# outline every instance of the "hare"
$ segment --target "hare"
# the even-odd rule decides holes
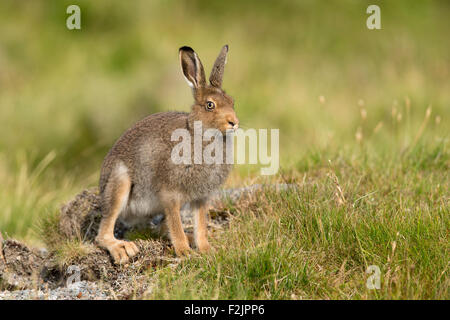
[[[115,239],[114,226],[118,217],[125,222],[142,219],[147,219],[158,213],[164,213],[166,226],[172,244],[178,256],[189,254],[190,250],[188,239],[183,230],[180,214],[180,207],[189,202],[194,214],[194,242],[200,252],[207,252],[210,248],[207,236],[207,222],[208,200],[211,194],[223,184],[232,168],[232,164],[195,164],[175,164],[171,159],[172,149],[177,142],[171,140],[172,132],[177,129],[186,129],[192,137],[194,122],[200,121],[204,129],[213,128],[227,134],[238,128],[239,122],[234,109],[234,100],[221,89],[224,69],[228,48],[226,44],[221,50],[214,64],[209,80],[210,84],[206,82],[204,69],[198,56],[192,48],[184,46],[178,50],[183,74],[193,92],[194,101],[190,113],[180,112],[164,112],[153,114],[136,123],[118,139],[104,159],[101,171],[99,184],[102,212],[102,217],[95,243],[109,251],[115,263],[125,263],[139,251],[133,242]]]

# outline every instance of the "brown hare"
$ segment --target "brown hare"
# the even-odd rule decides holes
[[[102,209],[102,218],[96,240],[98,245],[108,250],[116,263],[125,263],[138,252],[137,246],[132,242],[116,239],[114,235],[114,227],[118,217],[125,222],[148,219],[158,213],[164,213],[166,226],[172,243],[177,255],[186,255],[190,250],[189,243],[183,229],[180,214],[180,207],[189,202],[194,216],[194,242],[200,252],[207,252],[210,248],[207,238],[207,220],[208,200],[211,194],[222,185],[232,168],[232,164],[206,164],[193,161],[192,164],[176,164],[170,159],[173,148],[178,142],[171,139],[172,132],[177,129],[186,129],[192,137],[194,133],[194,122],[200,121],[204,129],[212,128],[224,133],[237,129],[239,121],[234,111],[234,100],[221,89],[223,74],[228,48],[225,44],[215,62],[209,80],[210,84],[207,84],[203,67],[198,55],[189,47],[183,47],[178,50],[183,74],[193,91],[194,103],[190,113],[180,112],[162,112],[151,115],[138,122],[124,133],[115,143],[105,158],[102,166],[99,183]]]

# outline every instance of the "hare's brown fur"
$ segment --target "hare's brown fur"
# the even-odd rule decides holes
[[[131,242],[116,240],[113,233],[114,225],[119,217],[125,221],[138,221],[164,211],[169,234],[177,255],[185,254],[190,250],[188,241],[183,229],[179,212],[181,206],[189,202],[194,212],[196,246],[202,253],[210,248],[207,238],[206,219],[208,196],[222,185],[232,168],[231,164],[176,164],[171,161],[172,149],[179,141],[171,141],[172,132],[177,129],[186,129],[193,136],[194,121],[201,121],[203,128],[215,128],[223,132],[230,129],[236,129],[239,121],[234,113],[234,100],[220,88],[228,46],[224,46],[215,63],[210,79],[211,85],[207,85],[202,65],[196,53],[190,47],[181,47],[180,58],[184,76],[193,89],[194,103],[190,113],[178,112],[164,112],[151,115],[138,122],[121,136],[106,156],[102,168],[100,178],[100,191],[103,217],[96,240],[98,244],[108,250],[116,262],[123,263],[137,253],[137,247]],[[211,101],[214,105],[214,110],[204,107]]]

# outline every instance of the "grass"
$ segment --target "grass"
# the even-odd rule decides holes
[[[298,189],[280,193],[267,192],[256,195],[252,200],[227,208],[232,214],[230,228],[213,239],[214,253],[204,256],[197,256],[186,260],[174,269],[168,268],[154,271],[157,281],[154,291],[146,298],[175,299],[355,299],[449,299],[449,279],[448,275],[449,249],[448,231],[450,226],[448,199],[448,155],[441,144],[434,148],[418,147],[407,156],[391,159],[367,159],[363,153],[350,158],[340,155],[330,156],[332,165],[323,160],[304,171],[300,170],[286,174],[290,181],[298,184]],[[372,264],[381,269],[381,290],[366,289],[366,270]],[[428,167],[434,167],[433,172],[429,172]]]
[[[229,187],[257,183],[289,182],[298,184],[298,190],[280,194],[266,193],[227,209],[232,213],[231,227],[212,239],[215,251],[209,255],[191,257],[175,268],[167,267],[149,272],[158,283],[147,298],[370,299],[448,299],[449,161],[448,141],[450,108],[448,41],[444,30],[448,30],[450,6],[445,2],[378,1],[381,9],[382,30],[370,31],[365,26],[367,1],[333,1],[325,3],[286,0],[274,2],[248,1],[137,1],[130,5],[122,1],[96,2],[81,0],[82,31],[70,31],[65,28],[66,8],[71,1],[45,1],[21,2],[7,0],[0,3],[0,193],[0,232],[40,246],[45,243],[39,235],[39,223],[57,212],[60,206],[81,190],[97,184],[101,160],[117,137],[134,122],[151,113],[168,110],[188,110],[192,99],[178,66],[177,48],[188,44],[198,52],[206,70],[210,68],[221,46],[228,42],[230,52],[224,80],[225,89],[236,99],[236,111],[244,128],[280,128],[280,171],[276,176],[262,179],[256,166],[237,166],[227,183]],[[378,265],[381,271],[381,290],[368,290],[365,286],[368,265]],[[78,253],[78,245],[69,243],[59,249],[61,261]]]

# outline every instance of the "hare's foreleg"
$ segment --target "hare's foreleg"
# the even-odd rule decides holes
[[[168,193],[164,193],[161,198],[163,206],[164,206],[165,218],[170,238],[175,250],[175,253],[179,256],[185,255],[189,253],[190,249],[188,239],[183,229],[180,213],[180,202],[176,195],[172,195]]]
[[[137,246],[132,242],[125,241],[116,239],[114,235],[114,226],[119,215],[126,205],[130,193],[131,183],[129,176],[123,172],[112,177],[106,186],[102,199],[102,218],[96,240],[98,245],[108,250],[112,256],[115,263],[125,263],[138,252]]]
[[[210,250],[210,245],[207,237],[208,233],[207,228],[207,217],[208,207],[207,202],[202,200],[203,201],[196,201],[190,204],[193,211],[194,223],[194,238],[196,246],[200,252],[204,253]]]

